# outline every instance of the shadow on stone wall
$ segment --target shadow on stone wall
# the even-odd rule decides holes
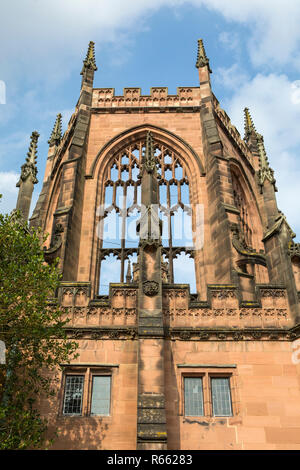
[[[165,342],[165,364],[168,364],[168,367],[165,372],[165,383],[166,397],[168,397],[166,404],[167,427],[168,443],[168,450],[180,450],[180,424],[179,407],[180,399],[175,370],[176,365],[175,365],[172,351],[169,342]]]

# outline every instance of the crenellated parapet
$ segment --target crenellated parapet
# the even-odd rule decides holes
[[[150,95],[142,95],[141,88],[129,87],[131,88],[124,88],[123,95],[116,96],[114,88],[95,88],[93,91],[93,97],[92,106],[95,112],[97,108],[124,108],[133,107],[137,108],[158,107],[175,107],[200,106],[200,87],[177,87],[177,95],[168,95],[168,87],[152,87],[150,90]]]

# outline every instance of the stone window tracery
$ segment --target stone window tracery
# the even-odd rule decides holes
[[[105,175],[105,202],[103,208],[100,212],[100,236],[101,240],[98,259],[100,271],[99,294],[103,295],[108,294],[109,282],[136,282],[138,278],[138,253],[139,237],[136,231],[136,224],[140,217],[141,203],[141,183],[140,172],[145,146],[145,139],[141,139],[118,152],[111,161]],[[163,262],[162,266],[164,273],[163,281],[171,283],[178,282],[191,284],[191,289],[195,290],[194,254],[192,232],[192,213],[190,203],[189,184],[186,169],[179,156],[171,149],[160,143],[156,142],[154,146],[157,160],[157,172],[159,176],[159,214],[163,222],[162,249]]]

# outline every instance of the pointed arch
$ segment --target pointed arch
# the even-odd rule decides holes
[[[134,187],[134,193],[133,208],[139,205],[137,198],[139,182],[132,177],[133,172],[132,165],[139,167],[143,150],[143,144],[149,131],[153,136],[159,161],[159,169],[161,173],[160,188],[164,189],[165,184],[167,192],[166,201],[162,202],[163,196],[160,191],[160,207],[163,214],[167,214],[164,227],[168,227],[168,235],[166,244],[163,249],[163,255],[169,266],[169,282],[174,283],[173,260],[186,250],[181,238],[175,233],[173,215],[182,209],[185,216],[182,228],[186,237],[186,225],[191,224],[191,228],[196,225],[196,214],[189,208],[189,204],[201,202],[203,191],[203,185],[199,184],[199,180],[204,174],[203,165],[195,151],[185,142],[173,133],[152,125],[146,124],[129,129],[117,135],[106,144],[98,153],[86,178],[95,180],[97,191],[95,210],[95,224],[103,224],[110,214],[116,213],[115,218],[121,221],[114,225],[121,228],[121,240],[108,240],[104,242],[103,238],[94,241],[94,248],[97,258],[95,286],[96,291],[100,283],[98,277],[106,259],[112,255],[121,262],[120,269],[120,282],[124,282],[128,260],[135,261],[132,257],[138,255],[138,247],[133,245],[133,241],[124,240],[123,236],[128,219],[124,214],[132,209],[127,207],[127,199],[129,188]],[[118,192],[123,194],[122,208],[118,203]],[[190,247],[186,255],[194,258],[193,249]],[[172,243],[173,238],[177,240],[173,248]],[[107,195],[110,201],[107,206]],[[134,156],[135,151],[140,156]],[[107,270],[112,269],[108,265]],[[102,209],[97,212],[97,208]]]
[[[144,138],[147,132],[151,131],[155,140],[161,141],[172,147],[180,154],[187,164],[191,164],[192,160],[198,166],[201,176],[205,176],[205,171],[204,166],[199,156],[193,148],[181,137],[168,130],[152,124],[145,123],[141,125],[130,128],[118,134],[108,141],[100,150],[97,154],[91,166],[90,171],[86,176],[86,178],[94,178],[100,161],[104,161],[103,156],[107,156],[108,158],[118,151],[124,143],[124,141],[129,144],[140,138]]]

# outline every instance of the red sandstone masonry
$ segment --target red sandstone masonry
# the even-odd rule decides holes
[[[274,201],[267,205],[257,183],[258,158],[238,133],[212,93],[207,62],[203,56],[199,70],[200,87],[179,87],[176,95],[169,95],[167,87],[154,87],[144,96],[139,88],[125,88],[122,96],[115,96],[113,88],[92,88],[92,68],[85,77],[80,102],[51,164],[47,166],[48,185],[46,201],[39,214],[40,226],[52,235],[47,247],[53,242],[53,230],[57,221],[64,227],[59,255],[65,278],[59,291],[59,301],[69,322],[67,333],[79,342],[79,356],[74,365],[76,370],[95,367],[112,375],[111,415],[107,417],[88,416],[89,398],[85,395],[85,416],[61,416],[63,394],[63,375],[58,371],[57,396],[50,402],[41,402],[41,412],[50,418],[52,430],[61,430],[53,449],[137,449],[138,418],[148,416],[140,403],[138,412],[138,393],[164,395],[166,412],[168,449],[244,450],[249,449],[300,449],[300,366],[292,362],[293,345],[299,334],[291,308],[289,287],[282,282],[281,262],[288,264],[288,257],[284,251],[279,255],[277,239],[271,237],[264,244],[263,239],[273,214]],[[116,155],[128,146],[145,139],[149,130],[156,142],[175,152],[188,175],[191,203],[204,205],[204,245],[195,254],[197,296],[190,296],[189,286],[162,284],[162,292],[152,297],[143,293],[138,281],[134,284],[112,284],[108,298],[98,298],[99,266],[97,261],[100,245],[97,233],[99,218],[96,210],[103,202],[107,169]],[[243,247],[238,250],[233,243],[233,228],[239,224],[241,215],[235,204],[234,177],[238,181],[248,212],[255,252],[268,248],[268,264],[251,264],[249,252]],[[230,377],[233,417],[213,417],[209,381],[212,374]],[[206,414],[200,417],[185,417],[183,382],[184,376],[205,377],[204,403]],[[140,311],[148,309],[162,319],[159,334],[144,338],[139,328]],[[150,255],[147,260],[144,274],[151,279],[154,271]],[[87,114],[87,90],[91,98],[90,120]],[[147,443],[148,448],[160,449],[161,443]],[[295,262],[290,271],[297,273]],[[161,282],[160,273],[155,276]]]

